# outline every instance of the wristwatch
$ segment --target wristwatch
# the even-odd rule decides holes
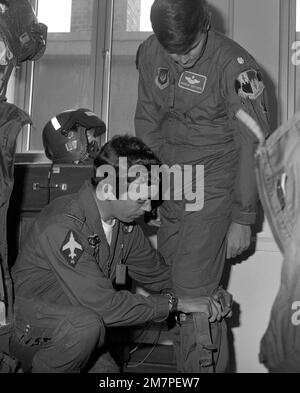
[[[165,292],[164,295],[168,297],[169,308],[169,312],[171,313],[173,312],[177,312],[178,301],[178,297],[174,294],[170,292]]]

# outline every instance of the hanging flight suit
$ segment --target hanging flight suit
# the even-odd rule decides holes
[[[11,282],[8,270],[7,261],[6,226],[6,218],[9,201],[13,186],[13,177],[14,159],[17,136],[23,126],[31,122],[29,116],[20,109],[13,105],[6,103],[6,95],[8,83],[14,67],[20,65],[22,62],[38,60],[44,53],[46,48],[47,32],[47,26],[38,21],[31,4],[28,0],[11,0],[1,2],[0,13],[0,133],[0,187],[0,203],[1,215],[0,220],[1,224],[0,233],[0,276],[1,278],[1,264],[3,271],[4,278],[5,283],[2,283],[0,278],[0,301],[4,296],[4,291],[6,291],[9,312],[8,319],[11,320],[12,302],[12,291]]]
[[[7,213],[14,182],[14,165],[16,145],[16,139],[23,126],[31,122],[31,121],[28,115],[14,105],[4,102],[0,102],[0,224],[0,296],[0,300],[5,300],[8,304],[8,319],[10,322],[12,315],[12,287],[7,258]]]
[[[268,327],[261,341],[260,360],[272,373],[300,373],[300,367],[300,188],[300,112],[293,118],[279,128],[268,138],[266,142],[262,142],[256,154],[257,178],[260,198],[274,237],[284,257],[282,268],[280,287],[273,305]]]

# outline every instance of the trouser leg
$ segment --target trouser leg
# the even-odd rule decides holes
[[[97,314],[90,310],[79,307],[63,306],[30,300],[18,300],[17,298],[15,308],[15,319],[13,332],[10,345],[11,353],[20,360],[25,371],[35,373],[72,373],[81,372],[88,362],[93,351],[103,343],[105,334],[103,322]]]
[[[164,215],[163,227],[160,231],[158,242],[159,249],[172,266],[172,275],[173,287],[178,296],[210,296],[219,285],[223,271],[225,261],[226,243],[226,237],[230,221],[227,217],[219,219],[205,219],[196,213],[189,216],[185,215],[180,219]],[[186,372],[223,372],[227,369],[228,355],[228,344],[226,322],[210,324],[207,320],[200,325],[202,331],[207,331],[206,337],[210,336],[211,343],[214,347],[214,351],[205,351],[202,347],[207,345],[206,340],[202,346],[196,343],[197,332],[192,319],[188,318],[187,322],[177,325],[179,331],[175,334],[174,347],[176,353],[179,370]],[[213,362],[212,367],[199,367],[200,359],[205,359],[207,354]],[[199,353],[192,349],[197,347]],[[202,338],[206,335],[202,334]]]
[[[223,373],[227,370],[229,357],[226,321],[209,323],[205,314],[195,314],[186,316],[178,322],[172,330],[172,334],[176,363],[178,371],[185,373]]]
[[[88,373],[120,373],[120,369],[119,367],[112,356],[109,351],[100,352],[97,359],[93,365],[88,371]]]
[[[222,322],[216,322],[211,325],[213,341],[216,347],[216,351],[213,354],[215,373],[223,373],[227,372],[229,364],[229,348],[227,332],[227,325],[225,320],[222,320]]]
[[[194,219],[188,220],[183,220],[180,224],[180,228],[178,234],[176,251],[173,256],[172,265],[172,276],[174,289],[179,296],[210,296],[215,289],[219,286],[223,271],[225,261],[226,243],[226,238],[229,225],[229,220],[200,220]]]

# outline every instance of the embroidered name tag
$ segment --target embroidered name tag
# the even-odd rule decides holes
[[[184,71],[181,76],[178,84],[180,88],[188,90],[197,93],[201,94],[204,92],[207,80],[207,77],[202,75],[187,71]]]

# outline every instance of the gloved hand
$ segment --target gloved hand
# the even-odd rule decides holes
[[[221,312],[222,318],[228,318],[232,316],[232,310],[233,298],[231,294],[220,286],[213,292],[212,296],[221,306]]]

